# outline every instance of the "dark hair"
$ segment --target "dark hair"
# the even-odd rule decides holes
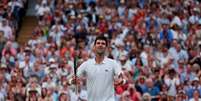
[[[170,69],[168,72],[170,73],[168,74],[172,74],[171,75],[176,73],[174,69]]]
[[[66,95],[67,97],[67,101],[69,101],[69,94],[61,93],[59,96],[59,101],[61,101],[61,96]]]
[[[106,46],[108,46],[108,42],[106,37],[102,36],[97,36],[95,40],[94,45],[96,44],[97,40],[102,40],[106,42]]]
[[[139,57],[137,57],[136,60],[135,65],[137,65],[138,61],[142,67],[143,66],[143,62],[141,58]]]

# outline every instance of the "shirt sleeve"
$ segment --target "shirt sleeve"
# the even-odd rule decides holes
[[[177,77],[175,80],[175,84],[178,85],[180,84],[180,81]]]
[[[80,77],[86,72],[87,63],[85,62],[81,64],[77,69],[77,76]]]
[[[164,79],[165,84],[169,87],[171,85],[170,80],[166,75]]]
[[[120,64],[118,64],[115,60],[114,62],[113,68],[114,70],[114,74],[115,76],[119,76],[122,72]]]

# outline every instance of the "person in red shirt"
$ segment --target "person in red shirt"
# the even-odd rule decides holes
[[[130,95],[129,94],[131,101],[140,101],[141,95],[138,91],[137,92],[134,86],[134,84],[129,84],[128,90]]]

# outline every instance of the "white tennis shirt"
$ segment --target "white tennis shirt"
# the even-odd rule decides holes
[[[95,61],[95,57],[94,59],[90,59],[86,61],[82,64],[80,66],[78,69],[77,74],[78,77],[82,76],[82,74],[86,74],[87,78],[87,87],[88,101],[115,101],[114,80],[114,76],[116,76],[120,74],[121,72],[121,68],[119,64],[114,60],[110,59],[106,57],[105,57],[102,63],[98,64]]]

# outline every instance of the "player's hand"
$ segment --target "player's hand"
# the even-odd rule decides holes
[[[79,78],[75,76],[74,76],[69,80],[69,84],[80,84],[80,82],[81,82]]]

